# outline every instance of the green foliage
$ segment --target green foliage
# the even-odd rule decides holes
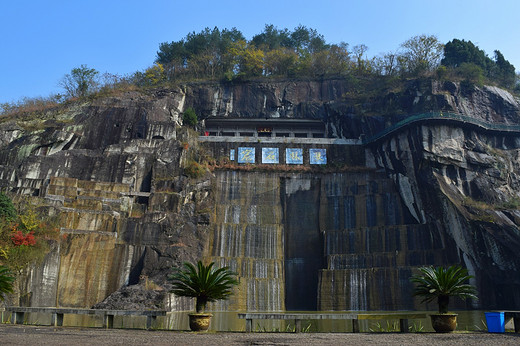
[[[59,83],[59,85],[65,89],[67,95],[71,98],[82,98],[87,96],[91,94],[96,91],[99,83],[97,79],[99,72],[94,69],[89,68],[85,65],[81,65],[81,66],[77,68],[73,68],[70,73],[65,75]]]
[[[517,197],[513,197],[513,198],[505,202],[498,205],[497,208],[497,209],[501,210],[508,209],[520,209],[520,198]]]
[[[189,177],[194,179],[201,178],[206,173],[206,169],[205,166],[193,160],[189,160],[186,164],[184,168],[184,173]]]
[[[233,69],[232,59],[227,52],[233,44],[239,41],[246,41],[241,32],[234,28],[230,30],[224,29],[222,31],[215,27],[212,31],[208,27],[199,33],[192,32],[180,41],[160,44],[157,54],[156,62],[165,66],[167,73],[170,77],[181,77],[186,74],[215,77]]]
[[[233,294],[232,287],[239,284],[236,278],[236,273],[230,271],[228,267],[215,268],[213,262],[206,266],[199,260],[196,266],[187,262],[184,263],[184,268],[173,268],[174,273],[168,279],[172,281],[173,287],[170,292],[180,296],[191,297],[196,298],[196,312],[204,312],[208,302],[212,302],[218,300],[227,299]]]
[[[386,53],[374,58],[373,66],[374,70],[377,74],[384,76],[395,76],[399,74],[400,70],[400,56],[396,53]]]
[[[274,25],[270,24],[266,24],[263,32],[257,35],[253,36],[251,41],[254,45],[263,49],[264,50],[272,50],[277,49],[281,47],[292,47],[291,34],[288,29],[278,30]]]
[[[417,324],[415,323],[412,324],[412,326],[409,326],[409,332],[416,333],[425,331],[424,330],[424,325],[423,327],[422,322],[419,321]]]
[[[144,73],[140,72],[136,72],[133,77],[134,82],[138,85],[146,87],[157,86],[161,84],[166,81],[166,75],[165,70],[162,64],[156,62],[151,68],[146,69]]]
[[[98,79],[99,72],[84,65],[75,68],[60,81],[60,85],[65,89],[67,98],[71,99],[97,95],[104,96],[136,89],[169,85],[177,82],[210,79],[233,83],[261,77],[322,78],[341,76],[346,77],[388,76],[404,79],[411,77],[430,76],[436,75],[440,79],[460,76],[467,85],[475,86],[490,81],[520,93],[520,78],[516,75],[514,66],[497,50],[493,60],[470,41],[454,39],[444,45],[433,35],[420,35],[412,37],[400,45],[400,52],[388,52],[369,59],[366,54],[369,48],[362,44],[349,48],[348,43],[330,44],[316,30],[300,25],[292,30],[278,28],[271,24],[266,24],[262,32],[247,40],[237,28],[230,29],[206,28],[200,32],[191,32],[179,41],[163,42],[156,53],[155,65],[142,72],[137,72],[128,77],[107,75],[104,81]],[[65,99],[60,94],[45,100],[35,100],[22,105],[7,103],[0,104],[0,114],[10,114],[27,110],[44,111],[61,103]],[[439,69],[439,62],[444,66]]]
[[[327,49],[330,47],[326,42],[323,35],[319,34],[315,29],[306,28],[304,25],[299,25],[291,34],[292,46],[296,51],[301,52],[313,54]]]
[[[236,55],[240,72],[245,74],[249,76],[258,76],[262,75],[264,66],[264,52],[253,45],[245,45],[239,48]]]
[[[265,61],[265,75],[272,75],[289,76],[294,75],[298,59],[298,55],[293,51],[287,48],[280,48],[278,49],[272,50],[266,53],[265,54],[264,63]]]
[[[470,41],[454,39],[444,45],[444,57],[441,61],[441,64],[448,67],[456,68],[460,67],[464,63],[470,63],[480,67],[484,71],[488,71],[493,64],[493,61],[486,55],[484,51],[480,49]]]
[[[282,332],[289,333],[295,333],[296,331],[296,326],[294,326],[289,323],[286,325],[285,329],[281,330],[280,328],[276,327],[270,328],[269,330],[266,326],[261,326],[258,322],[257,325],[254,331],[256,332],[265,333],[278,333]],[[312,325],[309,321],[308,323],[305,327],[301,328],[301,332],[303,333],[307,333],[311,332]]]
[[[2,218],[8,221],[11,221],[15,219],[17,215],[14,205],[9,197],[2,192],[0,192],[0,218]]]
[[[39,213],[35,206],[26,201],[19,205],[20,211],[13,220],[2,219],[0,223],[0,264],[5,265],[14,270],[19,271],[31,264],[40,262],[49,250],[49,242],[58,240],[59,235],[59,231],[56,225],[56,220],[50,218]]]
[[[471,83],[479,85],[483,85],[482,84],[484,80],[484,72],[481,67],[473,63],[463,63],[457,68],[457,73],[465,80]]]
[[[315,53],[328,48],[323,35],[318,34],[316,30],[307,28],[301,24],[292,32],[287,29],[279,29],[271,24],[266,24],[263,32],[252,37],[251,43],[265,51],[269,51],[282,48],[286,48],[303,54],[304,52]]]
[[[452,296],[464,299],[469,298],[477,299],[475,286],[463,283],[474,277],[469,275],[467,270],[459,266],[451,266],[446,269],[439,267],[435,268],[432,266],[428,267],[424,267],[418,268],[423,275],[416,275],[412,276],[411,281],[417,284],[413,295],[423,297],[422,302],[430,302],[437,298],[439,313],[448,313],[449,296]]]
[[[333,75],[336,76],[340,75],[348,71],[351,67],[355,68],[355,65],[351,65],[350,54],[347,49],[347,44],[342,44],[340,45],[333,45],[327,50],[323,50],[314,54],[311,59],[310,72],[316,76],[320,76],[320,77]]]
[[[470,41],[454,39],[445,45],[444,50],[444,57],[441,62],[445,66],[454,68],[460,74],[469,81],[478,84],[482,84],[484,77],[488,78],[496,82],[500,85],[507,88],[514,88],[516,79],[515,67],[505,59],[500,51],[495,50],[494,60],[490,59],[485,53]]]
[[[373,326],[369,327],[369,331],[372,332],[400,332],[400,326],[398,321],[394,321],[393,323],[390,323],[390,321],[386,321],[386,326],[380,323],[381,322],[376,322]],[[424,327],[420,321],[418,324],[415,323],[407,328],[410,329],[406,332],[411,332],[415,333],[424,331]]]
[[[0,300],[4,300],[4,295],[9,293],[13,293],[13,283],[15,278],[8,268],[2,265],[0,265]]]
[[[427,35],[424,34],[415,36],[404,42],[401,46],[404,50],[402,57],[407,72],[417,75],[420,75],[425,72],[433,71],[439,65],[443,52],[444,45],[440,43],[437,37],[433,35]]]
[[[495,64],[491,71],[491,76],[498,81],[500,85],[509,88],[513,87],[516,79],[515,68],[509,61],[507,61],[499,50],[495,50]]]
[[[183,116],[183,124],[194,127],[196,126],[198,122],[198,118],[196,114],[194,109],[192,107],[188,107],[184,113]]]
[[[292,32],[287,29],[278,29],[272,25],[266,25],[263,32],[254,36],[248,43],[241,32],[234,28],[232,30],[206,29],[199,33],[190,33],[182,40],[175,42],[161,44],[157,53],[156,63],[164,64],[168,78],[219,78],[228,81],[237,81],[260,76],[295,76],[302,72],[304,76],[309,70],[309,56],[329,49],[322,35],[318,34],[316,30],[300,25]]]
[[[386,321],[386,326],[380,323],[381,322],[376,322],[374,326],[370,327],[369,326],[369,331],[372,332],[399,332],[400,330],[399,322],[397,321],[390,323],[390,321]]]
[[[438,67],[436,71],[437,78],[440,80],[445,80],[448,75],[448,69],[443,65],[442,65]]]

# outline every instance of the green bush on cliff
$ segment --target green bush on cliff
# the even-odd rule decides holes
[[[202,177],[206,173],[206,169],[205,165],[199,163],[193,160],[189,160],[186,164],[184,168],[184,173],[189,177],[195,179]]]
[[[484,81],[484,77],[483,70],[478,66],[472,63],[462,63],[457,70],[457,73],[468,82],[473,83],[477,85],[482,85]]]
[[[183,124],[194,127],[197,125],[198,119],[196,114],[193,108],[189,107],[190,108],[187,108],[183,115]]]
[[[3,220],[11,221],[16,218],[16,210],[10,198],[2,192],[0,192],[0,218],[5,219]]]

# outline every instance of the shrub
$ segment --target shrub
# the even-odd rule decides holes
[[[59,240],[59,230],[55,225],[56,220],[39,213],[34,206],[27,202],[20,204],[20,212],[13,220],[0,219],[0,263],[7,266],[14,271],[19,271],[32,263],[39,263],[49,251],[51,242]]]
[[[91,94],[97,90],[99,85],[98,77],[99,73],[98,71],[92,68],[88,68],[85,64],[80,66],[81,67],[73,68],[70,73],[64,76],[58,84],[65,89],[66,93],[69,98],[82,98],[87,96]]]
[[[36,242],[34,235],[34,231],[30,231],[29,233],[25,234],[21,231],[17,230],[19,231],[13,231],[13,236],[12,234],[11,239],[12,241],[15,246],[33,246],[37,243]]]
[[[3,193],[0,192],[0,217],[5,219],[8,221],[10,221],[15,219],[17,214],[14,206],[11,200],[8,196]]]
[[[436,71],[437,77],[440,80],[444,80],[447,78],[448,74],[448,70],[446,66],[442,65],[440,65],[437,69]]]
[[[187,108],[183,115],[183,124],[194,127],[197,125],[198,121],[197,115],[196,114],[193,108],[189,107],[190,108]]]
[[[458,74],[466,80],[477,85],[482,85],[484,80],[484,71],[478,66],[472,63],[462,63],[457,69]]]
[[[206,170],[205,166],[198,163],[195,161],[191,160],[189,161],[188,161],[184,168],[184,173],[191,178],[195,178],[194,179],[202,177],[205,174]]]

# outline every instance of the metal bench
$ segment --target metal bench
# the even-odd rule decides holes
[[[6,307],[4,311],[13,313],[12,324],[23,324],[25,319],[25,313],[52,313],[51,322],[51,326],[62,326],[64,314],[93,315],[103,316],[103,328],[113,328],[113,322],[114,316],[147,316],[146,329],[150,329],[158,316],[166,316],[168,312],[164,310],[146,310],[142,311],[138,310],[116,310],[94,309],[66,308],[42,307]]]
[[[354,333],[359,332],[359,320],[376,319],[399,319],[400,329],[401,332],[408,332],[408,319],[422,319],[426,318],[426,314],[422,313],[318,313],[314,314],[302,313],[238,313],[238,319],[246,319],[246,332],[252,332],[252,319],[267,319],[290,320],[295,320],[295,332],[301,332],[301,320],[325,320],[329,319],[352,320],[352,328]]]

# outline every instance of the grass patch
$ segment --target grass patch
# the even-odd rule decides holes
[[[205,175],[206,171],[206,166],[205,164],[201,164],[193,160],[188,160],[185,165],[184,168],[184,173],[189,177],[193,179],[197,179],[202,177]]]
[[[237,171],[254,172],[293,173],[330,173],[353,172],[366,172],[373,171],[374,169],[362,166],[338,165],[299,165],[277,164],[240,164],[226,160],[219,160],[208,163],[208,168],[212,171],[218,171],[220,170],[225,171],[230,170]]]

